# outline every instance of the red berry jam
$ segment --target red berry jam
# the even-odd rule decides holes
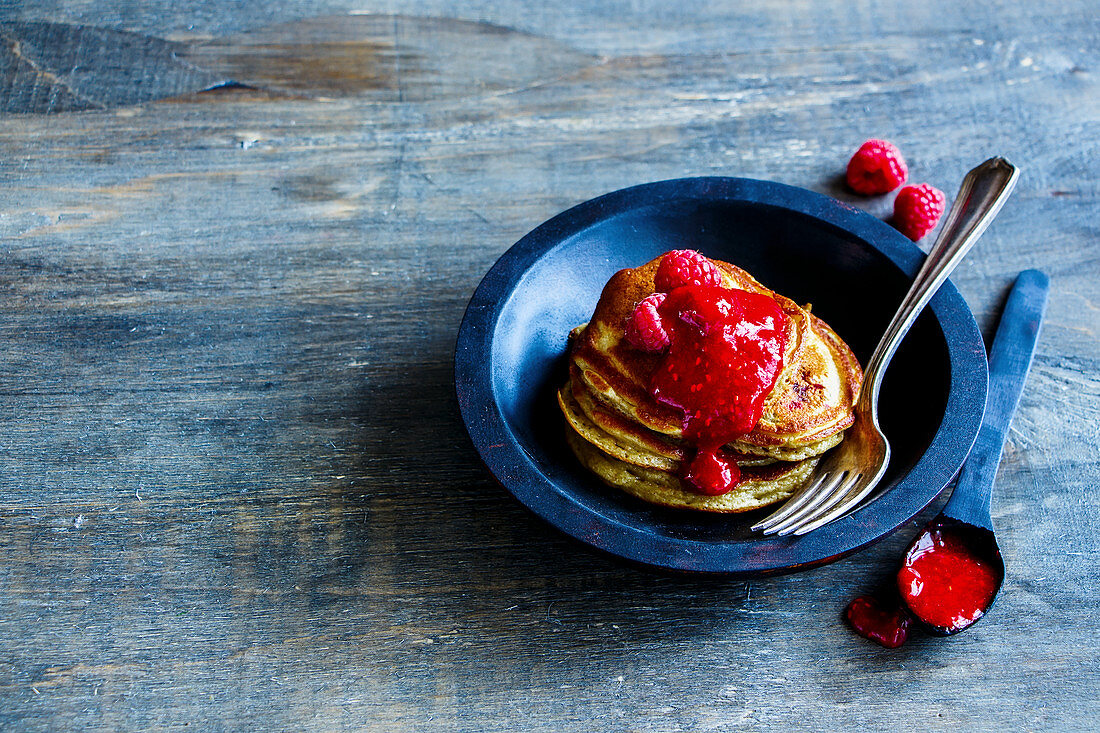
[[[860,596],[853,600],[846,609],[845,616],[851,627],[859,634],[887,648],[897,648],[906,642],[911,619],[905,609],[897,605],[885,608],[872,596]]]
[[[699,452],[688,465],[684,478],[701,493],[709,495],[720,495],[729,491],[736,485],[739,477],[739,469],[736,462],[725,457],[716,452]]]
[[[735,462],[723,456],[718,449],[730,441],[751,431],[761,417],[764,400],[773,388],[782,369],[786,340],[786,316],[773,298],[760,294],[709,285],[687,285],[673,289],[658,310],[670,341],[669,348],[651,377],[650,390],[655,400],[682,410],[684,437],[698,448],[694,458],[687,464],[684,478],[702,493],[712,495],[724,494],[736,485],[741,474]]]
[[[948,527],[932,527],[919,537],[907,554],[903,566],[897,574],[897,587],[913,614],[929,625],[952,631],[964,629],[982,616],[992,600],[998,588],[998,573],[989,563],[976,557],[964,541]]]

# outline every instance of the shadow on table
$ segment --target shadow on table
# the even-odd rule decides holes
[[[824,569],[793,576],[752,581],[663,575],[634,568],[590,550],[532,516],[492,480],[479,461],[463,429],[453,391],[450,366],[437,364],[393,372],[385,385],[366,385],[360,398],[361,435],[353,468],[360,487],[343,495],[343,513],[351,524],[338,533],[352,545],[341,549],[352,561],[346,572],[330,575],[314,587],[318,606],[312,612],[351,613],[333,624],[354,618],[364,636],[362,655],[382,655],[383,662],[396,669],[423,663],[408,654],[430,648],[433,659],[482,667],[486,679],[477,684],[506,683],[519,666],[551,664],[573,656],[596,655],[606,664],[631,664],[640,649],[671,649],[761,634],[792,622],[792,610],[820,604]],[[825,608],[812,613],[839,614],[840,608]]]

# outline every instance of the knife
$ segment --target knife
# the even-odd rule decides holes
[[[1008,298],[995,335],[989,357],[989,382],[985,412],[978,436],[970,453],[960,472],[951,498],[941,511],[942,515],[992,531],[990,499],[1008,430],[1019,401],[1032,361],[1048,299],[1049,279],[1043,272],[1031,269],[1019,274]]]

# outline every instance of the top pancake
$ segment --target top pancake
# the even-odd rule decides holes
[[[764,402],[762,416],[752,432],[729,444],[730,449],[744,454],[769,456],[781,460],[795,460],[822,452],[837,434],[853,423],[853,407],[862,376],[860,365],[846,344],[820,319],[787,298],[764,287],[743,270],[731,264],[712,259],[721,272],[724,287],[760,293],[775,299],[787,317],[788,335],[783,367],[775,386]],[[582,382],[584,390],[609,409],[657,433],[678,439],[682,437],[682,415],[680,411],[656,402],[648,392],[649,377],[662,356],[639,351],[624,340],[624,324],[638,302],[655,291],[654,276],[660,261],[659,257],[642,266],[617,272],[605,286],[590,322],[572,333],[571,377]]]

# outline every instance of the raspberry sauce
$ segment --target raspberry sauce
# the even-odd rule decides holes
[[[914,615],[927,624],[950,631],[965,628],[982,616],[992,600],[998,588],[998,574],[989,563],[978,558],[961,538],[949,529],[941,526],[928,529],[911,547],[897,576],[898,590]]]
[[[673,289],[658,310],[670,340],[669,348],[650,378],[650,392],[657,401],[683,411],[684,438],[696,446],[696,453],[682,476],[703,494],[718,495],[731,491],[741,476],[736,462],[720,453],[721,446],[751,431],[761,417],[764,400],[773,388],[782,369],[786,338],[786,317],[773,297],[710,285],[687,285]]]
[[[871,596],[859,596],[846,607],[845,616],[849,624],[858,634],[887,648],[898,648],[907,640],[911,620],[907,612],[894,601],[893,605],[884,606]]]

